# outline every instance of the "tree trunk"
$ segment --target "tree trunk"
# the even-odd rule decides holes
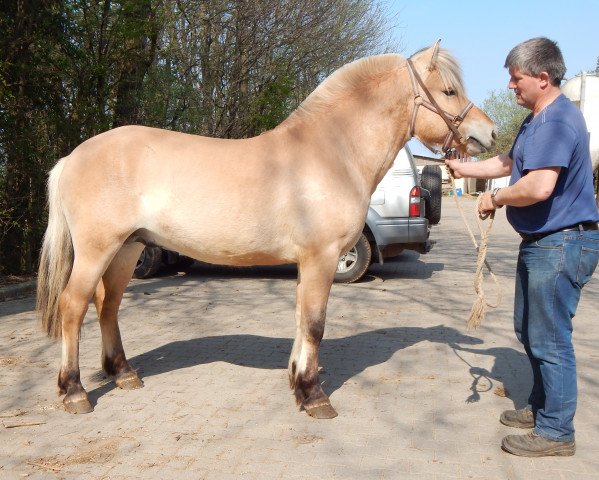
[[[124,26],[126,30],[125,51],[125,60],[122,66],[120,79],[117,86],[116,101],[112,128],[124,125],[140,123],[142,119],[141,104],[142,91],[144,78],[153,62],[155,57],[157,38],[157,31],[151,0],[131,0],[123,3],[123,13],[125,17]]]

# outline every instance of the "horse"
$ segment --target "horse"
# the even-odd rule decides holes
[[[204,262],[236,266],[298,264],[296,291],[296,334],[288,364],[288,377],[298,405],[314,418],[334,418],[337,414],[319,381],[318,356],[325,325],[326,308],[339,257],[355,244],[362,230],[371,195],[404,144],[413,136],[433,150],[452,148],[473,156],[492,147],[496,136],[494,123],[465,96],[459,64],[438,42],[407,59],[399,54],[384,54],[363,58],[345,65],[329,76],[276,128],[249,139],[218,139],[141,126],[124,126],[100,134],[83,142],[53,167],[48,178],[49,218],[41,252],[36,306],[48,336],[62,339],[62,359],[57,382],[66,412],[87,413],[94,410],[79,377],[79,336],[82,322],[92,298],[97,311],[102,339],[101,367],[123,390],[143,387],[143,382],[127,361],[118,326],[118,309],[142,248],[147,245],[158,245]]]

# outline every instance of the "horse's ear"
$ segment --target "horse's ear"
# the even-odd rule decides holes
[[[433,46],[432,46],[430,50],[432,51],[431,55],[428,69],[430,70],[428,71],[433,71],[436,67],[437,59],[439,51],[441,39],[438,39]]]

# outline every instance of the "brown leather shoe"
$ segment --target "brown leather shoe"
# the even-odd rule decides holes
[[[507,410],[502,413],[500,417],[500,422],[505,425],[512,427],[521,428],[534,428],[535,425],[533,412],[527,407],[517,410]]]
[[[529,457],[554,456],[570,456],[574,455],[576,449],[574,441],[568,442],[556,441],[544,438],[531,431],[530,433],[522,435],[509,435],[503,438],[502,442],[502,446],[504,450],[515,455]]]

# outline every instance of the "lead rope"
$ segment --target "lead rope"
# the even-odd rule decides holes
[[[454,198],[460,214],[472,242],[478,253],[477,260],[477,265],[474,280],[474,287],[477,297],[472,306],[467,324],[468,331],[479,327],[485,317],[487,307],[491,308],[495,308],[500,304],[502,294],[499,282],[490,265],[486,259],[489,238],[495,215],[494,211],[489,214],[482,216],[478,214],[478,205],[480,201],[480,196],[476,204],[476,220],[480,235],[480,246],[477,242],[474,234],[465,216],[462,206],[458,200],[457,190],[455,184],[455,180],[450,170],[447,168],[448,175],[451,183]],[[496,286],[497,294],[497,299],[495,303],[490,303],[487,301],[483,287],[483,265],[486,267]],[[483,231],[481,221],[489,220],[487,228]]]

